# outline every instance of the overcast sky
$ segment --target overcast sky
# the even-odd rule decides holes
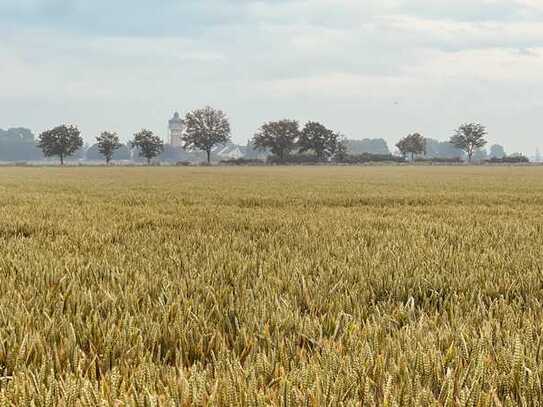
[[[225,110],[231,119],[234,141],[244,143],[264,121],[280,119],[317,120],[353,139],[384,137],[391,145],[404,135],[417,130],[427,137],[445,140],[461,122],[480,121],[488,127],[490,141],[504,144],[508,152],[519,151],[531,154],[543,143],[543,0],[114,0],[0,0],[0,127],[27,126],[36,132],[66,122],[78,125],[89,142],[102,130],[117,130],[125,140],[143,126],[165,137],[168,119],[177,109],[181,114],[207,104]]]

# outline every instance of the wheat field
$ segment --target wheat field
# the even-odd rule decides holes
[[[411,167],[203,168],[0,168],[0,406],[535,406],[543,404],[543,254],[543,167]]]

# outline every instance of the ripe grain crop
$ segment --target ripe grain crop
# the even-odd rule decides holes
[[[439,167],[308,168],[1,168],[0,178],[0,406],[510,406],[543,404],[543,275],[543,168]]]

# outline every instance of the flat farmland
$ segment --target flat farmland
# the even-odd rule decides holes
[[[543,167],[389,167],[121,168],[0,168],[0,406],[507,406],[543,404]]]

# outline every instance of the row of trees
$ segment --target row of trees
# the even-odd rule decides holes
[[[185,118],[186,129],[183,136],[184,148],[188,150],[197,149],[205,152],[209,163],[213,147],[219,144],[224,144],[230,141],[230,124],[224,112],[208,107],[188,113]],[[44,156],[48,157],[55,156],[59,157],[61,165],[64,165],[65,158],[80,150],[83,145],[83,141],[79,129],[74,126],[62,125],[53,129],[45,131],[39,135],[37,146],[42,149]],[[143,129],[135,134],[133,139],[128,145],[137,150],[140,156],[146,159],[148,164],[164,150],[163,140],[148,129]],[[111,161],[116,151],[123,147],[117,133],[104,130],[96,139],[96,146],[98,151],[104,158],[108,165]]]
[[[470,163],[475,152],[476,152],[487,144],[485,137],[487,133],[486,127],[478,123],[465,123],[455,130],[455,134],[450,138],[449,143],[454,147],[465,152]],[[398,149],[404,157],[410,155],[412,161],[416,155],[427,153],[426,152],[427,141],[423,136],[418,133],[413,133],[401,139],[396,145]]]
[[[349,148],[348,141],[339,134],[316,122],[308,122],[303,129],[299,130],[298,122],[290,120],[265,123],[254,136],[252,142],[257,148],[268,149],[282,161],[286,160],[289,154],[295,151],[299,153],[313,153],[321,162],[333,159],[340,161],[344,160]],[[452,150],[466,154],[470,163],[474,155],[487,144],[485,137],[487,133],[486,127],[478,123],[466,123],[457,128],[448,143]],[[405,159],[409,155],[413,161],[416,155],[426,154],[428,144],[435,141],[425,139],[420,133],[413,133],[401,139],[396,146]],[[501,146],[493,146],[491,156],[503,157],[505,153]],[[387,155],[386,149],[383,155]]]
[[[319,160],[324,161],[346,154],[346,144],[344,138],[340,134],[329,129],[317,122],[309,122],[300,130],[298,121],[292,120],[282,120],[278,121],[265,123],[257,132],[254,136],[252,142],[257,149],[265,150],[269,150],[282,161],[285,161],[290,154],[295,151],[301,154],[309,152],[315,154]]]
[[[281,162],[285,162],[294,154],[312,154],[318,161],[343,161],[347,156],[348,142],[342,135],[317,122],[309,121],[301,129],[298,121],[285,119],[266,123],[261,126],[251,140],[251,144],[257,149],[271,152]],[[189,151],[198,150],[205,152],[209,164],[213,147],[230,142],[231,136],[230,124],[224,112],[208,106],[188,113],[185,118],[185,130],[182,137],[184,149]],[[62,166],[66,157],[81,149],[83,142],[80,132],[75,126],[64,125],[42,132],[39,137],[38,146],[46,157],[58,156]],[[483,125],[476,123],[468,123],[460,126],[449,140],[450,147],[465,152],[470,163],[474,154],[488,143],[485,139],[487,131]],[[150,130],[143,129],[135,134],[129,146],[138,151],[140,157],[146,158],[148,164],[165,150],[163,141]],[[413,160],[417,155],[426,154],[428,142],[420,133],[414,133],[403,138],[395,145],[405,158],[409,156]],[[96,138],[96,148],[108,165],[118,150],[124,147],[116,133],[105,131]]]
[[[283,162],[294,150],[300,153],[312,152],[322,161],[346,154],[346,145],[342,136],[317,122],[309,122],[300,130],[298,122],[293,120],[283,120],[265,123],[257,132],[251,141],[256,149],[269,150]],[[182,137],[184,150],[200,150],[206,153],[207,161],[210,162],[212,149],[216,146],[231,142],[231,131],[229,122],[224,112],[208,107],[188,113],[185,118],[185,130]],[[78,129],[74,126],[63,125],[50,130],[45,131],[39,135],[38,144],[46,157],[58,156],[63,166],[65,158],[73,154],[83,146],[83,140]],[[146,159],[148,164],[164,150],[163,141],[150,130],[144,129],[135,134],[129,146],[136,149],[140,156]],[[96,138],[96,147],[108,165],[117,150],[124,146],[115,132],[105,131]]]

